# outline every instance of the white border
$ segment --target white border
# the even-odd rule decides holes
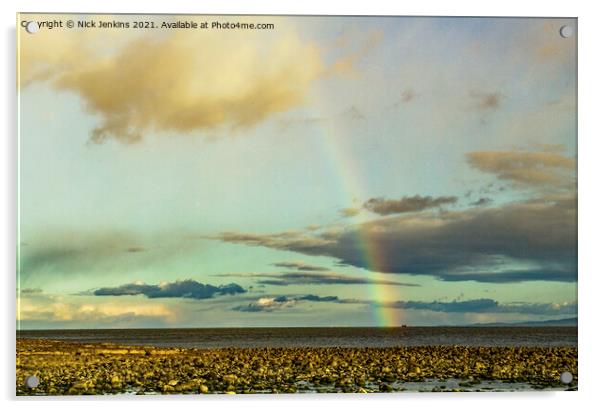
[[[2,26],[1,82],[3,89],[1,123],[4,127],[1,152],[2,232],[1,258],[3,262],[4,292],[2,323],[2,366],[1,397],[11,405],[58,407],[80,407],[84,402],[80,399],[14,400],[15,258],[16,164],[15,31],[15,13],[19,11],[40,12],[74,12],[263,14],[430,15],[579,17],[579,392],[567,393],[429,394],[401,394],[370,396],[347,395],[291,396],[230,396],[200,400],[183,397],[161,397],[138,399],[111,398],[86,400],[86,406],[104,407],[108,403],[117,408],[140,404],[146,407],[160,407],[167,403],[181,405],[242,406],[251,408],[271,406],[303,407],[309,405],[323,406],[341,403],[351,407],[374,405],[380,407],[425,407],[498,408],[526,404],[556,408],[594,406],[600,375],[602,350],[597,346],[601,333],[599,293],[600,287],[599,233],[602,229],[599,216],[602,143],[599,121],[600,83],[601,17],[594,6],[595,2],[565,1],[527,2],[523,0],[504,0],[497,3],[471,0],[394,2],[382,0],[329,2],[323,0],[285,1],[280,0],[246,1],[205,0],[201,1],[171,0],[160,2],[125,0],[99,0],[86,2],[27,0],[4,0],[0,2]]]

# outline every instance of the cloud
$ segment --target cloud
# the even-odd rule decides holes
[[[470,203],[471,206],[484,206],[490,204],[493,200],[490,198],[484,197],[482,197],[477,200]]]
[[[296,300],[287,298],[286,296],[281,296],[277,297],[271,298],[266,297],[260,298],[256,301],[250,303],[246,305],[242,305],[233,307],[232,310],[238,311],[251,312],[271,312],[276,310],[285,308],[289,308],[296,304]]]
[[[361,212],[361,209],[355,208],[343,208],[338,210],[341,216],[348,218],[356,216]]]
[[[297,298],[297,300],[307,301],[318,302],[336,302],[340,299],[336,296],[319,296],[311,294],[309,294]]]
[[[263,234],[225,233],[216,237],[220,241],[286,250],[313,256],[327,256],[337,258],[341,263],[384,273],[402,273],[418,275],[430,275],[446,281],[471,280],[485,282],[517,282],[529,280],[543,280],[572,282],[577,280],[577,246],[576,201],[574,197],[566,196],[553,200],[549,198],[502,205],[498,207],[480,207],[438,215],[430,214],[405,215],[376,220],[349,227],[339,232],[326,235],[320,233],[302,232],[291,234]],[[378,264],[370,263],[363,255],[364,244],[367,239],[378,254]]]
[[[519,314],[544,315],[569,315],[576,314],[577,310],[576,303],[540,303],[518,302],[504,304],[492,299],[482,298],[484,299],[477,299],[461,301],[456,300],[449,302],[435,301],[431,302],[415,301],[398,301],[387,303],[382,303],[379,305],[390,308],[421,310],[425,310],[449,313],[478,313]]]
[[[281,26],[277,36],[266,31],[253,33],[233,30],[227,33],[214,31],[187,31],[135,36],[123,34],[117,42],[108,41],[99,51],[72,38],[65,44],[65,38],[49,33],[43,33],[56,40],[45,45],[59,53],[60,58],[48,52],[35,52],[30,49],[40,45],[26,39],[21,62],[23,67],[37,67],[23,74],[21,83],[25,86],[37,81],[45,81],[58,90],[73,92],[81,98],[87,110],[100,118],[100,124],[92,131],[91,140],[99,143],[111,138],[130,144],[140,141],[147,132],[173,132],[188,133],[224,127],[233,130],[254,126],[272,115],[304,104],[309,87],[319,78],[335,71],[325,65],[318,46],[304,41],[290,29]]]
[[[493,273],[486,270],[474,272],[458,272],[440,277],[443,281],[474,281],[492,283],[521,282],[528,281],[566,281],[564,282],[576,281],[576,268],[567,268],[550,266],[552,267],[539,269],[535,268],[531,269],[514,270],[510,267],[502,272]]]
[[[499,92],[482,92],[474,91],[470,93],[471,98],[475,99],[476,108],[480,110],[494,110],[500,107],[501,102],[503,95]]]
[[[453,204],[457,202],[457,197],[453,196],[446,196],[436,197],[415,195],[411,197],[407,196],[397,200],[392,200],[381,198],[372,198],[365,202],[363,206],[368,210],[381,216],[399,213],[418,212],[424,210],[441,206],[447,204]]]
[[[467,300],[454,300],[449,302],[439,301],[395,301],[383,302],[371,300],[351,299],[342,299],[336,296],[321,296],[309,294],[301,296],[289,296],[267,297],[261,298],[246,305],[235,306],[232,310],[248,312],[271,312],[276,310],[298,306],[304,302],[319,302],[341,304],[351,304],[366,305],[378,308],[388,308],[406,310],[417,310],[447,313],[479,313],[512,314],[545,315],[551,316],[572,315],[577,313],[577,303],[537,303],[523,302],[501,303],[495,300],[486,298]]]
[[[259,284],[280,286],[297,285],[346,285],[361,284],[384,285],[415,287],[419,286],[418,284],[408,283],[404,283],[386,280],[381,280],[359,277],[353,277],[335,273],[316,273],[290,272],[288,273],[237,273],[221,274],[215,275],[221,277],[248,277],[261,278],[258,282]]]
[[[97,296],[125,296],[144,295],[149,298],[177,298],[202,299],[207,299],[211,298],[215,295],[232,295],[247,292],[242,287],[237,284],[233,283],[226,285],[215,286],[208,284],[203,284],[191,279],[187,280],[181,280],[170,283],[169,282],[156,285],[152,285],[141,283],[133,283],[127,284],[117,287],[108,287],[95,290],[93,294]]]
[[[138,247],[138,239],[128,234],[114,231],[106,232],[89,233],[80,231],[45,231],[44,233],[29,236],[28,245],[21,249],[19,271],[22,277],[26,278],[35,273],[59,272],[64,275],[75,271],[80,272],[110,264],[114,265],[116,260],[130,260],[134,256],[130,250]]]
[[[327,245],[335,243],[334,240],[323,235],[317,235],[305,234],[302,232],[284,232],[263,234],[259,233],[249,233],[243,232],[230,231],[223,232],[215,236],[206,236],[206,238],[219,240],[225,242],[242,244],[286,250],[293,248],[300,250],[301,253],[317,251]]]
[[[38,288],[24,288],[19,290],[20,294],[40,294],[43,292],[42,289]]]
[[[226,242],[265,247],[296,252],[312,256],[326,256],[335,258],[343,265],[349,265],[378,272],[433,276],[446,281],[474,281],[496,283],[531,281],[549,281],[572,282],[577,281],[577,203],[575,191],[574,159],[558,153],[554,151],[485,151],[473,152],[466,155],[469,165],[481,171],[494,174],[498,179],[509,181],[534,190],[535,195],[522,201],[505,203],[496,207],[480,206],[454,211],[435,213],[418,211],[457,201],[456,196],[431,197],[427,196],[405,197],[399,200],[370,199],[363,206],[369,210],[383,216],[400,213],[396,216],[378,219],[334,230],[294,231],[270,234],[226,232],[212,238]],[[367,242],[376,255],[369,260],[363,255]],[[478,201],[472,204],[486,204]]]
[[[175,258],[198,249],[199,242],[191,240],[182,240],[178,232],[165,232],[158,235],[142,236],[119,230],[96,231],[72,229],[44,229],[44,231],[22,231],[23,237],[27,237],[28,246],[21,246],[19,272],[24,284],[27,284],[27,280],[35,276],[50,276],[55,273],[64,276],[81,275],[93,273],[108,274],[117,274],[151,264],[162,265]]]
[[[63,296],[48,294],[44,295],[38,294],[26,294],[20,298],[20,307],[18,313],[19,324],[21,329],[34,328],[38,329],[45,328],[109,328],[132,327],[144,328],[160,326],[173,326],[178,320],[180,312],[177,306],[169,306],[164,304],[132,302],[121,300],[106,302],[74,302]]]
[[[274,311],[293,307],[303,302],[332,302],[337,303],[341,301],[337,296],[320,296],[312,294],[306,294],[308,295],[296,296],[287,296],[283,295],[274,297],[264,297],[245,305],[241,305],[233,307],[232,310],[236,311],[251,312],[272,312]]]
[[[577,303],[573,302],[551,303],[541,303],[519,302],[512,302],[514,303],[499,304],[496,310],[499,313],[506,313],[510,314],[512,313],[555,316],[562,315],[577,315]]]
[[[294,269],[301,271],[328,271],[328,268],[311,265],[303,262],[297,261],[292,261],[288,262],[280,262],[272,264],[277,267],[280,267]]]
[[[426,310],[451,313],[476,312],[491,312],[498,307],[498,302],[491,299],[475,299],[473,300],[444,302],[438,301],[429,302],[417,301],[397,301],[389,303],[383,303],[380,305],[391,308],[403,309]]]
[[[515,151],[481,151],[468,153],[466,157],[469,165],[480,171],[488,173],[503,181],[508,181],[520,186],[552,188],[575,187],[575,176],[576,164],[575,159],[552,151]]]

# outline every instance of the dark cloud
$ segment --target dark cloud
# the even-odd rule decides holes
[[[302,300],[316,302],[336,302],[340,299],[336,296],[323,296],[323,297],[311,294],[309,294],[297,298],[298,300]]]
[[[493,200],[490,198],[484,197],[482,197],[477,200],[470,203],[471,206],[484,206],[490,204]]]
[[[91,274],[121,274],[125,271],[136,269],[154,263],[163,263],[170,259],[178,257],[197,248],[198,242],[191,240],[182,240],[180,234],[173,232],[165,232],[159,237],[135,235],[128,231],[114,230],[99,230],[93,231],[82,229],[45,229],[39,232],[22,232],[28,239],[29,245],[21,248],[20,257],[19,274],[25,278],[35,275],[48,275],[58,274],[65,276]],[[162,243],[159,247],[156,242]]]
[[[215,286],[208,284],[203,284],[193,280],[181,280],[171,283],[165,283],[158,285],[152,285],[141,283],[131,283],[116,287],[108,287],[95,290],[93,294],[97,296],[125,296],[144,295],[149,298],[175,298],[206,299],[211,298],[215,295],[231,295],[247,292],[242,287],[237,284],[233,283],[225,285]]]
[[[549,203],[544,201],[507,205],[496,208],[473,209],[449,214],[439,218],[406,217],[377,221],[358,226],[356,230],[343,233],[338,239],[336,245],[325,246],[324,250],[338,258],[344,263],[367,268],[371,267],[361,255],[362,244],[357,233],[368,235],[374,248],[378,249],[381,258],[378,269],[384,272],[434,275],[440,278],[448,280],[463,276],[464,279],[492,282],[522,281],[526,279],[564,281],[576,281],[577,236],[575,201],[569,200]],[[515,263],[526,263],[533,266],[517,275]]]
[[[286,296],[284,295],[272,297],[263,297],[245,305],[239,305],[232,308],[231,310],[249,312],[270,312],[286,308],[290,308],[302,302],[332,302],[336,303],[341,302],[337,296],[320,296],[312,294],[306,294],[308,295],[296,296]]]
[[[382,285],[405,286],[418,286],[417,284],[401,283],[385,280],[378,280],[356,277],[351,277],[338,274],[315,274],[293,273],[283,273],[279,275],[272,275],[270,280],[259,280],[257,283],[264,284],[284,286],[293,285],[312,285],[353,284],[375,284]]]
[[[380,303],[381,306],[392,308],[422,310],[451,313],[492,313],[505,314],[510,313],[540,315],[559,315],[576,314],[577,308],[576,303],[565,303],[561,304],[547,303],[534,303],[522,302],[502,304],[495,300],[484,298],[482,299],[466,300],[464,301],[456,300],[448,302],[435,301],[431,302],[415,301],[398,301],[390,303]]]
[[[491,299],[477,299],[473,300],[444,302],[436,301],[431,302],[413,301],[398,301],[391,303],[386,303],[381,305],[392,308],[405,309],[424,310],[453,313],[474,312],[493,312],[498,306],[498,302]]]
[[[270,312],[279,307],[275,305],[273,306],[261,305],[254,303],[250,303],[247,305],[243,305],[237,306],[232,308],[233,311],[252,312]]]
[[[566,269],[549,267],[551,268],[538,270],[537,269],[527,270],[505,270],[501,273],[481,272],[460,272],[446,275],[440,278],[445,281],[473,281],[493,283],[519,282],[530,281],[576,281],[576,269]]]
[[[328,271],[328,268],[311,265],[302,262],[296,261],[292,261],[290,262],[282,262],[274,263],[273,266],[280,267],[290,269],[295,269],[301,271]]]
[[[540,303],[518,302],[502,304],[495,300],[487,298],[468,300],[455,300],[447,302],[441,301],[403,301],[383,302],[355,299],[341,299],[336,296],[321,296],[308,294],[300,296],[284,296],[260,298],[246,305],[235,306],[232,310],[250,312],[270,312],[284,308],[290,308],[304,302],[322,302],[340,304],[352,304],[367,305],[382,308],[388,308],[408,310],[422,310],[447,313],[479,313],[547,315],[553,316],[566,315],[573,315],[577,313],[577,303]]]
[[[344,264],[386,273],[402,273],[418,275],[431,275],[447,281],[470,280],[486,282],[515,282],[528,280],[577,281],[577,244],[576,201],[574,197],[564,197],[553,200],[545,199],[519,203],[513,203],[494,208],[475,208],[438,215],[424,215],[398,216],[364,223],[327,236],[307,232],[285,235],[225,233],[218,237],[221,241],[287,250],[314,256],[328,256],[336,258]],[[371,263],[363,256],[366,239],[378,253],[378,264]],[[516,265],[529,265],[518,271]]]
[[[79,260],[88,257],[96,257],[96,253],[92,253],[83,249],[77,248],[61,248],[57,246],[51,246],[44,248],[34,248],[22,253],[19,268],[19,273],[25,276],[31,273],[44,269],[50,269],[56,266],[70,267],[73,264],[77,264]],[[104,251],[100,250],[101,254]]]
[[[401,213],[417,212],[428,209],[442,206],[443,205],[457,203],[457,197],[453,196],[445,196],[437,197],[414,195],[416,196],[407,196],[397,200],[392,200],[381,198],[372,198],[365,202],[363,206],[368,210],[382,216]]]
[[[455,196],[432,197],[414,196],[397,200],[371,199],[364,204],[367,209],[381,215],[407,213],[329,231],[293,231],[271,234],[227,232],[213,238],[222,241],[292,251],[313,256],[326,256],[338,259],[338,263],[385,273],[398,273],[433,276],[445,281],[463,281],[470,280],[494,283],[518,282],[531,280],[573,282],[577,280],[577,207],[575,169],[575,159],[554,152],[510,151],[482,151],[466,154],[469,165],[481,171],[494,174],[499,179],[534,188],[535,197],[521,202],[508,203],[497,206],[477,206],[463,210],[440,212],[418,212],[421,210],[457,201]],[[367,242],[375,254],[369,259],[364,255]]]
[[[40,294],[43,292],[42,289],[38,288],[22,288],[24,289],[20,289],[20,293],[24,295],[27,294],[27,295],[36,294]]]
[[[323,273],[287,272],[282,273],[237,273],[221,274],[215,275],[221,277],[247,277],[260,278],[257,284],[282,286],[295,285],[339,285],[362,284],[370,284],[415,287],[419,286],[418,284],[404,283],[386,280],[381,280],[359,277],[355,277],[334,273]]]
[[[166,231],[153,236],[139,235],[123,230],[108,230],[102,231],[55,229],[35,233],[25,232],[24,235],[28,235],[28,245],[20,249],[20,260],[18,273],[25,284],[31,277],[42,278],[45,283],[57,275],[64,277],[99,275],[114,277],[122,276],[124,271],[130,271],[142,269],[152,265],[158,268],[171,268],[170,261],[185,257],[199,250],[199,236],[185,235],[178,231]],[[294,239],[297,235],[296,231],[278,232],[277,237]],[[301,268],[300,271],[310,271],[312,266],[302,264],[285,268]]]
[[[285,250],[294,249],[299,252],[308,254],[317,253],[325,246],[336,243],[332,238],[328,238],[321,234],[316,235],[306,234],[299,232],[270,233],[266,234],[256,233],[236,232],[223,232],[216,236],[208,236],[207,238],[215,239],[226,242],[265,247]]]

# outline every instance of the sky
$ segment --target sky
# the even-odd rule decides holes
[[[18,29],[19,152],[18,329],[89,328],[450,325],[562,319],[577,316],[576,39],[558,34],[563,25],[577,26],[575,19],[378,17],[180,16],[21,15],[21,20],[60,20],[122,22],[153,21],[155,30],[42,28],[34,35]],[[273,23],[271,30],[161,28],[162,21]]]

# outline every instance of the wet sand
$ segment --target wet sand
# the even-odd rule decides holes
[[[539,389],[556,390],[577,390],[577,347],[481,347],[447,346],[367,348],[238,348],[204,349],[160,348],[149,346],[122,346],[111,344],[66,342],[41,339],[17,339],[17,395],[116,394],[130,393],[145,394],[252,393],[375,392],[428,391],[515,391]],[[25,379],[34,374],[41,380],[38,387],[30,389],[25,386]],[[573,373],[573,381],[568,385],[560,384],[559,377],[564,370]]]

